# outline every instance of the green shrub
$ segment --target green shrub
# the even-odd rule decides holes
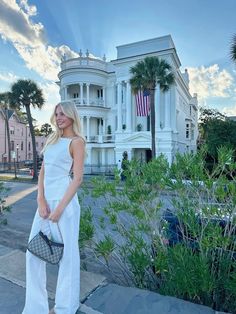
[[[0,182],[0,224],[7,224],[7,220],[4,215],[4,212],[10,211],[10,207],[5,205],[6,201],[5,199],[5,195],[6,191],[10,190],[4,187],[4,183],[2,182]]]
[[[236,301],[236,248],[236,223],[235,209],[236,201],[236,184],[234,176],[236,165],[232,160],[233,151],[222,148],[219,151],[218,163],[210,173],[206,170],[204,162],[205,149],[195,155],[189,154],[176,156],[176,161],[170,166],[164,157],[160,156],[146,164],[141,164],[135,160],[127,163],[124,173],[126,180],[121,182],[117,171],[114,181],[107,181],[104,177],[96,178],[93,182],[92,194],[95,200],[103,198],[103,211],[96,228],[96,233],[102,235],[101,239],[93,236],[93,232],[89,233],[90,241],[89,246],[93,253],[110,271],[115,273],[117,282],[151,290],[209,306],[217,310],[235,313]],[[170,206],[179,222],[179,233],[182,239],[175,244],[170,242],[170,227],[167,221],[163,219],[163,212]],[[95,218],[90,210],[89,219],[85,217],[90,225]],[[223,230],[218,222],[223,219],[227,222]]]

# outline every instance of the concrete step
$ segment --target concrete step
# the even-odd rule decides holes
[[[25,253],[19,250],[15,249],[8,248],[4,246],[0,245],[0,278],[5,279],[18,286],[25,288],[26,285],[25,280]],[[104,276],[85,271],[81,271],[81,286],[80,297],[81,303],[94,291],[105,284],[106,284],[106,279]],[[47,265],[47,287],[49,299],[54,300],[55,296],[56,281],[57,281],[58,266],[51,265]],[[91,307],[85,306],[81,306],[81,312],[95,314],[100,312],[97,311],[93,312]]]

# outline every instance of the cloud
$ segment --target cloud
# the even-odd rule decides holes
[[[36,6],[32,5],[29,5],[27,2],[27,0],[21,0],[20,3],[21,7],[23,7],[28,14],[29,16],[33,16],[37,14],[37,10]]]
[[[55,106],[60,100],[59,90],[59,86],[55,83],[53,82],[51,83],[40,83],[38,84],[41,89],[42,89],[44,98],[45,98],[45,103],[43,107],[39,110],[40,109],[33,108],[31,109],[32,113],[32,115],[37,121],[37,125],[40,126],[44,123],[50,123],[50,118],[52,113]]]
[[[199,101],[203,101],[210,97],[218,97],[225,98],[230,96],[232,92],[233,82],[234,81],[232,75],[224,69],[220,70],[218,64],[213,65],[208,67],[203,66],[199,68],[188,68],[188,70],[190,81],[190,93],[197,93]]]
[[[0,32],[5,38],[13,43],[20,43],[26,45],[30,45],[34,47],[43,42],[44,35],[43,32],[43,27],[41,23],[34,23],[29,20],[30,15],[24,10],[24,6],[22,7],[12,0],[0,0]]]
[[[8,83],[12,83],[16,81],[18,79],[20,78],[18,77],[14,74],[10,72],[6,73],[2,72],[0,72],[0,80],[5,82]]]
[[[46,38],[44,28],[41,23],[34,23],[31,19],[32,16],[37,14],[37,8],[28,4],[27,0],[21,0],[19,4],[14,0],[0,0],[0,33],[3,39],[12,43],[24,61],[29,69],[36,71],[39,75],[45,79],[54,81],[57,79],[57,75],[60,69],[60,63],[62,57],[65,53],[68,58],[77,57],[78,55],[67,46],[63,45],[59,47],[52,47],[46,42]]]
[[[225,107],[221,110],[223,114],[225,114],[227,116],[236,116],[236,103],[234,106],[226,107]]]
[[[39,84],[39,87],[43,90],[43,94],[45,99],[45,105],[43,106],[43,110],[48,111],[52,111],[56,104],[57,103],[60,101],[59,88],[59,87],[56,83],[52,82],[53,83],[48,83],[42,84],[44,83]]]

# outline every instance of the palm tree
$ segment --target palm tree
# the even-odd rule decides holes
[[[10,168],[11,158],[11,153],[10,140],[10,136],[9,119],[9,109],[10,105],[9,98],[9,92],[3,92],[5,93],[0,93],[0,105],[2,110],[3,116],[5,123],[6,130],[5,137],[5,144],[7,138],[8,148],[8,158],[9,166]]]
[[[236,63],[236,33],[233,37],[231,45],[230,50],[231,59]]]
[[[35,138],[34,130],[30,108],[33,106],[33,108],[37,108],[41,109],[45,101],[43,95],[42,90],[38,87],[36,83],[30,80],[22,80],[20,79],[12,85],[11,90],[10,96],[11,104],[12,108],[18,109],[25,108],[27,115],[28,122],[32,140],[33,156],[33,169],[34,171],[33,180],[37,180],[38,176],[37,171],[37,158]]]
[[[150,95],[150,103],[151,125],[152,149],[152,158],[155,158],[156,154],[155,133],[155,89],[158,83],[160,85],[160,89],[164,92],[169,91],[170,85],[174,83],[174,75],[172,72],[172,67],[165,60],[161,60],[157,57],[147,57],[143,60],[138,62],[135,66],[131,67],[130,72],[133,75],[130,81],[131,86],[134,93],[136,93],[140,90],[144,91],[148,91]]]

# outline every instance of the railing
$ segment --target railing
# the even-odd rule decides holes
[[[108,134],[104,135],[90,135],[88,139],[86,135],[87,141],[89,143],[107,143],[114,142],[115,140],[115,135],[111,134]]]
[[[89,99],[89,103],[87,103],[87,98],[83,98],[81,103],[81,99],[79,98],[71,98],[70,101],[73,101],[76,105],[89,106],[95,106],[106,107],[104,103],[104,100],[101,98],[93,98]]]
[[[106,71],[106,62],[103,61],[98,59],[95,59],[87,57],[78,57],[80,58],[75,58],[63,61],[61,64],[61,69],[64,70],[71,68],[83,68],[83,67],[99,69],[100,70]]]
[[[102,141],[105,143],[110,142],[114,142],[115,140],[115,136],[111,134],[107,134],[102,136]]]
[[[85,164],[85,168],[84,173],[86,174],[90,174],[94,175],[99,174],[112,175],[110,176],[114,175],[114,171],[117,167],[117,165],[116,164],[104,165],[90,164],[92,165]]]

